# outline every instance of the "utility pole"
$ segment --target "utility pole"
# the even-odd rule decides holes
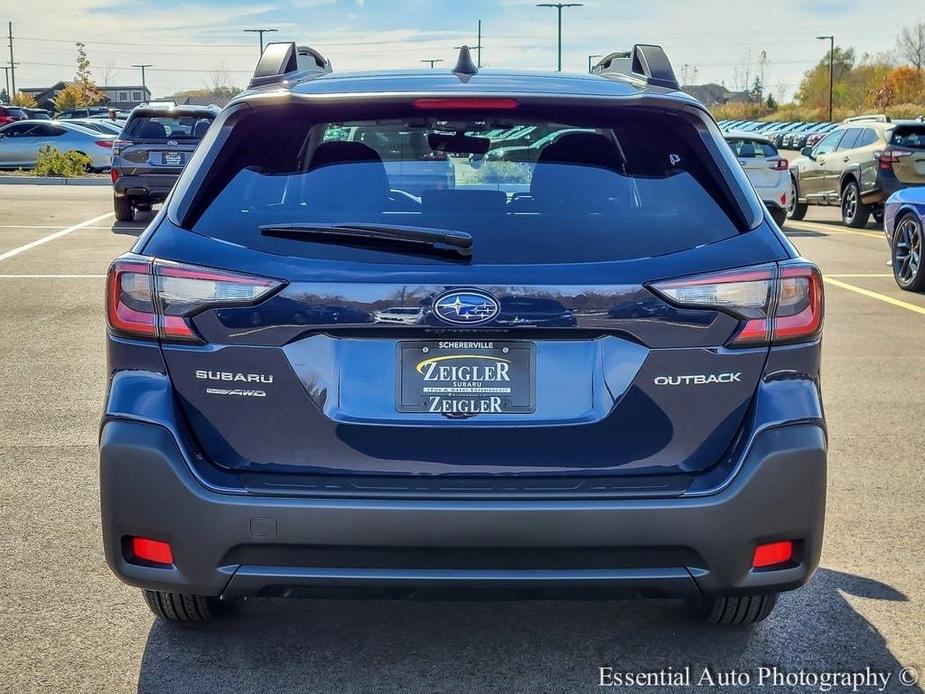
[[[5,80],[6,90],[8,97],[8,104],[11,104],[13,95],[10,92],[10,70],[13,68],[10,66],[0,66],[0,69],[3,69],[5,73]]]
[[[481,42],[482,32],[482,21],[480,18],[478,21],[477,44],[476,48],[477,50],[477,67],[481,69],[481,52],[482,46]]]
[[[556,8],[558,12],[558,56],[557,71],[561,72],[562,68],[562,12],[563,8],[572,7],[578,7],[583,6],[583,3],[563,3],[538,3],[536,7],[547,7]]]
[[[588,55],[588,73],[590,74],[592,71],[592,60],[596,58],[603,57],[602,54],[594,54],[592,55]]]
[[[833,118],[833,104],[834,82],[834,35],[825,35],[815,37],[820,40],[827,40],[830,42],[829,61],[829,95],[828,118],[829,122],[831,122]]]
[[[146,68],[152,67],[152,64],[135,64],[131,67],[140,68],[141,70],[141,77],[143,90],[147,89],[146,88],[145,71]]]
[[[476,66],[481,69],[481,47],[482,49],[481,40],[481,20],[478,20],[478,45],[472,46],[467,46],[471,49],[477,49],[477,57]],[[459,50],[464,46],[460,45],[458,46],[454,46],[454,50]]]
[[[419,62],[425,63],[429,63],[430,64],[430,68],[433,69],[436,63],[443,62],[443,59],[423,59]]]
[[[11,101],[16,92],[15,73],[15,67],[13,41],[12,22],[10,21],[8,25],[9,50],[10,54],[9,71],[11,79],[12,91],[10,94]]]
[[[257,33],[259,37],[260,55],[262,55],[264,48],[264,42],[263,37],[264,33],[278,32],[278,29],[272,28],[251,28],[242,30],[246,33]]]

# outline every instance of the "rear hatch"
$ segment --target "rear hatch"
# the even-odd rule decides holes
[[[925,122],[915,124],[899,124],[895,127],[889,140],[889,148],[880,155],[881,168],[890,168],[900,183],[915,185],[925,185]]]
[[[142,110],[135,112],[127,123],[116,145],[117,154],[122,158],[119,164],[124,175],[135,175],[142,173],[168,174],[174,176],[180,173],[214,119],[214,114],[206,111],[186,114],[166,111]]]
[[[179,205],[177,223],[164,220],[142,251],[156,262],[164,357],[189,428],[209,460],[224,468],[255,473],[292,473],[331,479],[620,476],[684,479],[725,459],[735,442],[765,365],[776,262],[788,256],[774,232],[757,222],[761,208],[730,188],[744,181],[713,127],[692,116],[659,111],[550,109],[494,100],[481,111],[456,111],[451,103],[385,109],[378,120],[384,129],[417,130],[433,150],[475,154],[483,145],[481,133],[514,126],[592,130],[558,137],[534,167],[490,161],[477,168],[454,156],[455,185],[411,195],[390,174],[375,146],[350,140],[351,128],[370,127],[368,107],[359,122],[345,105],[257,107],[228,118],[219,161]],[[408,158],[403,176],[421,160]]]

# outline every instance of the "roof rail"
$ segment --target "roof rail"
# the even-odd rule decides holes
[[[866,114],[868,115],[863,115],[845,118],[841,123],[850,123],[868,121],[887,123],[892,122],[891,118],[884,114]]]
[[[298,46],[293,42],[278,42],[267,44],[258,62],[248,88],[258,87],[288,81],[295,81],[332,72],[331,62],[314,49],[307,46]]]
[[[642,81],[649,85],[676,90],[680,87],[670,62],[662,46],[646,44],[636,44],[631,51],[614,52],[601,59],[592,69],[592,73],[608,77],[617,76],[629,78],[635,81]]]

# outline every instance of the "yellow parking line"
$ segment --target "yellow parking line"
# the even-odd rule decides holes
[[[876,292],[843,282],[830,276],[824,276],[826,283],[857,293],[870,298],[876,299],[895,306],[906,309],[925,316],[925,306],[921,306],[910,303]]]
[[[847,274],[838,273],[834,274],[826,274],[826,278],[891,278],[894,276],[890,273],[851,273]]]
[[[799,221],[790,221],[788,220],[785,225],[784,232],[789,226],[798,230],[802,229],[813,231],[822,231],[837,234],[849,234],[878,239],[882,241],[885,240],[884,234],[876,232],[862,231],[850,229],[841,226]]]

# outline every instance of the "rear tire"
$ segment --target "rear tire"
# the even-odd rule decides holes
[[[778,593],[773,593],[714,598],[704,598],[694,606],[695,615],[704,623],[719,625],[742,625],[758,623],[768,617],[776,604]]]
[[[870,216],[871,210],[870,206],[864,205],[861,201],[859,188],[856,182],[850,181],[842,188],[841,205],[843,222],[846,226],[854,228],[861,228],[865,227]]]
[[[791,181],[791,195],[786,214],[786,218],[796,221],[802,220],[805,216],[807,212],[808,206],[806,203],[798,203],[798,191],[796,182],[793,178]]]
[[[114,211],[116,220],[122,222],[132,221],[134,218],[134,208],[131,201],[128,197],[114,197],[113,201],[114,205]]]
[[[905,213],[896,222],[891,251],[891,263],[896,283],[902,289],[909,291],[925,291],[925,259],[922,254],[925,249],[925,231],[921,222],[915,213]]]
[[[211,620],[227,611],[227,604],[213,597],[158,591],[143,589],[143,593],[146,603],[155,616],[163,620],[177,622],[203,622]]]
[[[778,227],[783,228],[787,219],[788,215],[786,210],[782,208],[772,208],[769,210],[772,218],[774,220]]]

